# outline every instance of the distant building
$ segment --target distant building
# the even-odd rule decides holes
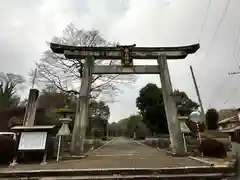
[[[236,129],[238,127],[240,127],[240,108],[236,109],[232,111],[232,116],[226,118],[219,121],[218,124],[219,129],[221,132],[230,131],[231,131],[232,128],[233,132],[235,128]]]
[[[221,120],[234,116],[236,113],[235,109],[231,108],[229,109],[220,109],[218,112],[219,116],[219,120]]]

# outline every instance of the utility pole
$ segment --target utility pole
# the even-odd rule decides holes
[[[205,113],[203,107],[203,106],[200,95],[196,81],[195,76],[191,65],[190,68],[191,73],[195,88],[198,99],[198,103],[199,101],[201,111],[202,119],[204,119],[205,125],[207,126],[206,122],[205,121]]]

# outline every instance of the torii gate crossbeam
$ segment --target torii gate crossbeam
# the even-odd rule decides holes
[[[173,152],[180,155],[185,154],[184,143],[180,127],[180,124],[177,118],[177,109],[173,95],[173,91],[168,67],[167,63],[167,59],[184,59],[189,54],[195,53],[200,48],[199,44],[189,45],[191,46],[171,47],[135,47],[135,45],[129,46],[105,47],[94,47],[72,46],[63,45],[51,43],[50,46],[53,52],[65,55],[66,58],[73,59],[85,59],[82,81],[79,98],[81,108],[77,111],[71,145],[71,151],[76,155],[78,150],[82,151],[85,137],[86,127],[88,120],[88,101],[90,90],[92,75],[93,73],[98,74],[160,74],[161,83],[163,94],[164,103],[168,124],[170,139]],[[122,66],[94,66],[94,60],[101,59],[122,60]],[[133,66],[133,59],[157,59],[158,66]]]

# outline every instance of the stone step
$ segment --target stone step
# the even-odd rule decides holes
[[[71,177],[67,176],[59,177],[45,177],[38,179],[41,180],[117,180],[115,179],[122,180],[133,180],[131,179],[138,180],[144,180],[149,179],[153,180],[157,179],[164,180],[173,180],[171,179],[178,180],[185,180],[190,178],[195,180],[199,180],[215,179],[221,179],[225,177],[222,173],[213,173],[209,174],[190,174],[170,175],[113,175],[101,176],[103,175],[97,176],[79,176]]]
[[[183,179],[189,177],[194,177],[194,179],[198,177],[205,177],[209,176],[214,177],[228,177],[234,175],[234,169],[229,167],[223,166],[197,166],[199,167],[189,166],[191,167],[159,168],[128,168],[106,169],[59,169],[25,170],[19,170],[15,169],[7,171],[0,171],[0,178],[14,178],[16,177],[21,178],[29,177],[27,178],[33,177],[52,178],[60,178],[67,177],[67,179],[75,178],[82,179],[109,179],[113,178],[118,179],[130,179],[134,177],[139,179],[145,177],[143,178],[151,177],[152,179],[156,178],[161,179],[174,179],[176,177]]]

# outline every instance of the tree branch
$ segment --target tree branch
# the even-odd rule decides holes
[[[44,52],[43,56],[37,64],[37,70],[38,74],[36,78],[36,81],[44,86],[50,84],[54,85],[55,87],[64,92],[69,93],[79,94],[79,86],[81,82],[79,71],[79,68],[81,63],[81,59],[67,59],[62,55],[56,54],[49,50]],[[72,23],[66,27],[61,37],[53,37],[52,42],[61,44],[79,46],[115,46],[117,43],[111,43],[106,41],[100,34],[97,30],[86,31],[76,29]],[[118,84],[129,84],[133,82],[137,78],[133,75],[123,75],[125,76],[117,75],[93,75],[91,91],[94,98],[95,98],[102,94],[109,97],[113,99],[120,91]],[[94,64],[106,64],[110,65],[119,63],[119,61],[100,60],[96,60]]]

